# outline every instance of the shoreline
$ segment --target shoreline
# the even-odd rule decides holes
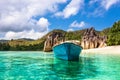
[[[102,48],[98,48],[88,49],[85,50],[85,49],[82,50],[81,55],[85,53],[94,53],[107,54],[120,54],[120,45],[116,45],[118,46],[107,46]]]

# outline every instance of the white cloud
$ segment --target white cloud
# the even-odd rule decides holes
[[[99,3],[100,6],[99,7],[106,9],[104,10],[109,10],[111,6],[112,7],[114,5],[119,3],[120,1],[120,0],[90,0],[89,3],[91,5],[95,5],[93,4]]]
[[[91,5],[99,1],[97,0],[90,0],[89,3],[89,5]]]
[[[46,18],[42,17],[43,18],[40,18],[38,22],[37,21],[36,26],[38,31],[44,31],[48,30],[48,27],[50,24],[48,20]]]
[[[0,0],[0,32],[3,33],[4,33],[6,39],[7,38],[8,40],[9,36],[12,38],[18,38],[23,36],[22,32],[23,33],[25,33],[23,34],[27,36],[25,37],[32,37],[32,34],[34,34],[33,39],[34,38],[35,38],[34,36],[39,37],[40,37],[41,34],[47,31],[48,31],[48,27],[50,24],[46,18],[43,18],[42,16],[46,15],[48,13],[55,13],[58,9],[58,5],[62,3],[66,3],[68,1],[66,0],[48,0],[50,1],[46,0]],[[39,18],[36,16],[42,17],[38,20],[36,20],[35,17],[37,17],[37,19]],[[15,36],[15,35],[19,35],[20,36]],[[30,35],[27,34],[31,33],[30,34]],[[11,36],[9,35],[10,33],[11,35]]]
[[[76,21],[75,21],[71,23],[70,26],[71,27],[77,27],[78,28],[85,27],[86,23],[83,21],[79,22],[79,23]]]
[[[37,32],[33,30],[28,31],[16,32],[10,31],[5,34],[5,36],[1,39],[8,39],[8,40],[12,39],[25,38],[37,39],[42,37],[43,36],[48,33],[48,31],[42,32]]]
[[[33,21],[36,21],[32,18],[38,16],[42,16],[46,14],[47,13],[53,13],[58,10],[58,4],[63,3],[64,3],[68,0],[49,0],[49,3],[48,0],[28,0],[30,1],[26,0],[0,0],[0,32],[4,32],[11,31],[20,32],[20,31],[33,29],[34,24]]]
[[[87,16],[92,16],[96,17],[97,16],[104,16],[102,15],[112,7],[115,5],[119,4],[120,2],[120,0],[90,0],[89,3],[89,7],[93,8],[92,9],[92,11],[90,12],[85,12],[89,15]]]
[[[32,29],[33,28],[34,29],[19,31],[21,32],[12,31],[8,31],[3,38],[4,39],[11,39],[24,38],[28,38],[37,39],[41,37],[46,34],[49,30],[48,27],[50,24],[48,20],[45,18],[44,17],[40,18],[37,22],[36,20],[31,20],[31,23],[34,23],[30,25],[33,25]],[[20,27],[15,27],[18,28]]]
[[[115,4],[118,4],[116,3],[120,2],[120,0],[102,0],[101,5],[103,7],[107,10],[112,6]]]
[[[55,13],[55,16],[63,16],[65,18],[69,18],[69,17],[77,14],[84,4],[84,0],[71,0],[71,2],[67,5],[63,11]]]
[[[68,32],[75,31],[71,28],[70,28],[66,31]]]
[[[49,24],[48,20],[43,17],[42,18],[41,17],[37,23],[37,25],[44,27],[47,27]]]

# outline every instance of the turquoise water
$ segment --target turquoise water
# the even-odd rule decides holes
[[[0,52],[0,80],[120,80],[120,55],[106,54],[92,54],[88,53],[81,57],[80,56],[80,60],[76,62],[60,60],[53,57],[53,54],[49,53],[45,54],[44,52]]]

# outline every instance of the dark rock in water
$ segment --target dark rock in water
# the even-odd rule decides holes
[[[57,44],[59,44],[59,43],[64,41],[65,39],[65,35],[59,32],[52,32],[52,33],[48,35],[46,40],[44,44],[44,51],[48,52],[51,51],[52,51],[52,47]]]
[[[100,36],[96,33],[94,28],[93,27],[91,28],[86,30],[82,38],[81,45],[84,49],[98,48],[99,46],[99,48],[104,47],[106,46],[106,42],[107,38],[106,36]]]

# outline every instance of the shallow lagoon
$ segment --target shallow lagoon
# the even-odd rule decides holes
[[[87,53],[86,55],[86,53],[81,57],[80,57],[79,61],[67,61],[56,59],[52,53],[38,52],[14,52],[10,51],[12,52],[0,52],[0,80],[23,80],[21,79],[26,80],[120,80],[120,55],[118,54],[100,54],[94,53],[96,54]]]

